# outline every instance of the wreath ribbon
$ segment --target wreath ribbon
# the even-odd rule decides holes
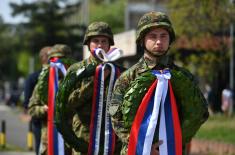
[[[128,147],[128,155],[134,155],[132,154],[143,155],[149,155],[151,150],[154,134],[156,130],[157,123],[159,123],[159,140],[162,140],[164,142],[159,147],[160,155],[182,155],[182,137],[179,119],[176,103],[174,95],[170,81],[171,76],[170,71],[167,69],[162,71],[157,71],[155,70],[152,72],[157,78],[150,87],[143,99],[137,112],[131,129],[129,142]]]
[[[48,94],[48,155],[64,155],[64,141],[61,134],[58,132],[54,123],[55,109],[56,102],[55,101],[56,94],[58,90],[58,81],[59,81],[58,77],[58,72],[59,70],[63,73],[64,77],[66,73],[66,69],[64,65],[62,64],[58,58],[52,58],[50,61],[49,77]]]
[[[123,52],[121,49],[116,48],[112,48],[106,53],[103,49],[99,48],[97,48],[93,50],[92,49],[91,53],[93,56],[97,58],[103,62],[112,62],[117,60],[122,56]]]
[[[102,117],[104,114],[105,118],[105,131],[104,135],[105,139],[104,144],[104,155],[111,155],[114,153],[115,143],[115,136],[111,123],[111,119],[107,109],[109,104],[111,100],[112,90],[115,82],[120,73],[119,69],[114,65],[112,63],[108,63],[106,62],[114,61],[118,58],[120,57],[120,50],[112,50],[106,54],[103,50],[98,48],[93,53],[94,56],[102,61],[107,63],[98,65],[96,68],[94,82],[94,87],[92,105],[92,111],[90,127],[90,135],[89,144],[88,155],[98,155],[99,153],[100,139],[101,131]],[[105,84],[104,86],[105,80],[104,74],[106,68],[110,68],[110,77],[106,102],[106,106],[104,109],[104,106]]]

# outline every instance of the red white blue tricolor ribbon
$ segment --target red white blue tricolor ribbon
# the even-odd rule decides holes
[[[117,78],[120,74],[120,69],[111,63],[107,63],[117,59],[116,55],[120,54],[120,50],[115,50],[108,53],[106,53],[101,49],[97,49],[91,54],[97,58],[106,63],[98,65],[96,68],[94,80],[93,98],[92,103],[92,113],[90,125],[90,137],[89,144],[88,155],[98,155],[99,153],[100,147],[99,149],[100,143],[100,136],[104,136],[104,147],[103,154],[106,155],[111,155],[114,153],[115,145],[115,136],[111,123],[111,119],[107,109],[108,109],[109,102],[111,101],[112,90],[115,82]],[[105,90],[105,69],[108,69],[110,72],[110,77],[108,85],[108,90]],[[103,115],[105,118],[105,129],[105,133],[101,133],[102,118]],[[106,102],[106,104],[104,104],[104,98],[107,91]]]
[[[58,58],[52,58],[50,61],[49,80],[49,82],[48,87],[49,85],[48,92],[48,155],[64,155],[64,141],[61,134],[58,132],[56,128],[54,123],[55,107],[56,104],[55,101],[56,94],[58,90],[58,80],[59,82],[58,73],[59,70],[63,73],[64,77],[66,73],[66,69],[65,67],[60,61]]]
[[[120,49],[116,48],[112,48],[106,53],[103,49],[99,48],[97,48],[93,50],[92,49],[91,53],[93,56],[97,58],[103,62],[111,62],[115,61],[121,57],[123,53],[124,52]]]
[[[155,70],[153,72],[157,79],[150,87],[143,99],[137,112],[131,129],[128,147],[128,155],[150,155],[153,142],[153,139],[155,131],[158,131],[156,128],[157,124],[159,124],[159,140],[163,142],[159,147],[159,151],[160,155],[182,155],[182,134],[175,97],[172,88],[170,80],[171,76],[170,71],[168,69],[159,71]]]

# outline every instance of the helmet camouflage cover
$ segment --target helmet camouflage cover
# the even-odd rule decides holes
[[[168,17],[165,13],[159,12],[151,12],[144,14],[140,19],[137,26],[137,34],[136,43],[140,43],[141,41],[144,37],[148,30],[153,27],[160,27],[164,28],[169,32],[170,38],[170,43],[172,43],[175,39],[175,33],[173,29],[172,25]]]
[[[111,29],[107,23],[103,22],[94,22],[90,24],[87,29],[85,35],[83,43],[84,45],[88,45],[88,41],[89,41],[91,37],[96,36],[105,36],[109,38],[109,41],[110,45],[114,45],[113,34]]]
[[[52,47],[48,52],[48,55],[49,59],[53,57],[60,57],[69,56],[71,53],[71,48],[68,46],[64,44],[56,44],[53,46]]]

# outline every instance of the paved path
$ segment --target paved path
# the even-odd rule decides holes
[[[0,152],[0,155],[35,155],[34,152]]]
[[[0,103],[0,121],[4,120],[6,123],[6,144],[16,149],[17,150],[28,151],[27,144],[27,136],[29,125],[28,126],[29,119],[26,118],[18,108],[13,108],[6,106],[2,103]],[[31,152],[0,152],[0,155],[29,155],[34,154]],[[1,123],[0,126],[1,128]]]

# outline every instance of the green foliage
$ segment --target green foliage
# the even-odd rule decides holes
[[[124,18],[125,6],[125,2],[124,0],[120,0],[109,4],[105,3],[98,3],[98,4],[93,1],[90,5],[90,22],[97,21],[103,21],[108,23],[112,29],[114,33],[119,33],[123,31],[124,29]]]
[[[57,43],[62,43],[66,44],[72,48],[74,52],[77,51],[81,51],[82,47],[83,36],[85,31],[85,26],[74,22],[69,20],[74,14],[80,6],[80,1],[72,6],[67,4],[65,0],[54,0],[49,2],[45,1],[40,1],[33,3],[21,3],[23,4],[12,3],[10,4],[13,10],[13,16],[22,15],[28,18],[28,22],[22,23],[16,25],[4,24],[2,18],[0,18],[0,41],[1,39],[0,48],[0,73],[1,75],[0,80],[16,80],[20,76],[24,75],[25,77],[28,73],[28,66],[29,56],[33,57],[38,58],[38,53],[42,47],[47,46],[51,46]],[[80,59],[82,58],[82,53],[80,52],[77,54],[76,52],[75,58]],[[37,64],[35,66],[39,67],[38,59],[35,59]]]
[[[217,70],[217,71],[221,69],[221,62],[225,62],[228,61],[228,54],[227,56],[225,52],[225,55],[221,56],[220,54],[221,53],[208,51],[209,52],[205,52],[197,54],[192,54],[185,58],[184,63],[185,61],[185,67],[189,69],[191,71],[197,76],[202,78],[206,80],[205,82],[210,83],[214,82],[213,81],[213,76],[211,75],[215,75],[215,71]]]
[[[228,0],[204,0],[200,1],[196,0],[172,0],[169,4],[168,6],[173,24],[175,27],[177,34],[182,35],[186,35],[191,38],[192,37],[202,36],[209,35],[207,34],[212,35],[219,32],[223,32],[227,30],[229,26],[230,23],[235,21],[235,11],[234,6],[232,6]]]
[[[11,6],[13,9],[13,15],[17,15],[22,14],[29,18],[29,22],[22,24],[25,30],[24,32],[25,48],[29,51],[38,53],[39,50],[44,46],[51,46],[57,43],[63,43],[68,45],[75,51],[81,50],[81,45],[83,38],[83,36],[85,29],[83,25],[76,24],[68,19],[77,12],[77,7],[79,8],[81,2],[77,2],[73,7],[68,5],[62,0],[54,0],[49,2],[43,1],[32,3],[24,3],[20,5],[11,2]],[[65,4],[62,7],[61,3]],[[82,32],[77,34],[77,31]],[[76,7],[76,9],[73,8]]]
[[[229,0],[200,0],[202,1],[194,0],[172,0],[167,3],[168,12],[170,16],[171,20],[177,36],[178,46],[172,46],[172,50],[175,57],[177,61],[181,62],[183,66],[185,66],[197,76],[201,82],[209,83],[214,88],[212,88],[218,95],[221,90],[228,82],[229,76],[228,67],[229,59],[228,55],[229,47],[228,41],[230,24],[235,22],[235,5],[232,5]],[[215,100],[219,101],[220,99],[217,95]],[[187,42],[179,42],[183,40]]]
[[[18,63],[17,61],[18,66],[17,66],[19,71],[24,75],[27,75],[29,72],[29,58],[30,56],[28,52],[23,51],[19,51],[18,56]]]
[[[13,52],[17,49],[16,43],[17,45],[17,40],[12,33],[12,27],[9,26],[11,25],[7,25],[3,23],[0,23],[0,41],[1,39],[0,48],[0,80],[6,80],[4,79],[11,80],[15,80],[15,78],[14,76],[18,74],[17,67],[17,52]]]

